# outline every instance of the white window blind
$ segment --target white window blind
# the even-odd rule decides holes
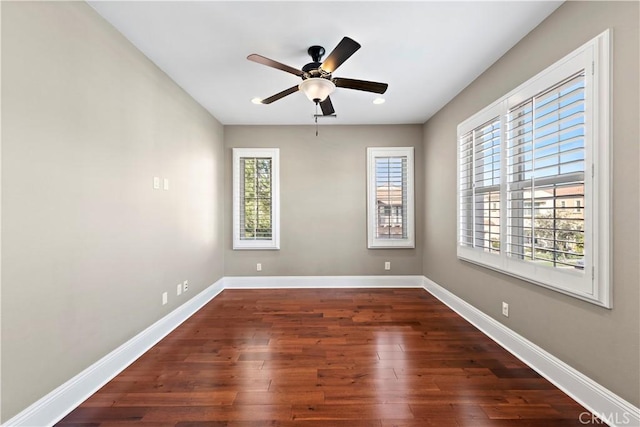
[[[508,179],[508,256],[539,263],[557,268],[584,268],[584,208],[585,168],[585,75],[582,71],[544,92],[529,99],[508,112],[508,150],[507,157]],[[567,203],[580,208],[576,209],[567,208]]]
[[[279,249],[278,184],[278,149],[233,149],[234,187],[233,191],[234,207],[234,249]]]
[[[462,123],[458,127],[458,257],[606,307],[611,307],[609,231],[610,227],[609,104],[610,70],[609,35],[607,31],[570,54]]]
[[[376,148],[368,148],[368,237],[369,248],[414,247],[413,212],[414,207],[413,194],[413,148]]]
[[[376,178],[376,203],[378,211],[377,215],[376,238],[380,239],[407,238],[407,232],[406,215],[404,215],[404,208],[407,203],[407,157],[377,157],[375,160]]]
[[[500,182],[501,160],[500,146],[501,127],[500,118],[496,117],[462,136],[460,142],[459,186],[460,196],[459,209],[460,207],[459,243],[466,246],[480,248],[487,252],[500,253]]]
[[[244,240],[269,240],[273,237],[272,194],[272,159],[268,157],[264,158],[252,157],[240,157],[240,164],[240,230],[239,239]]]

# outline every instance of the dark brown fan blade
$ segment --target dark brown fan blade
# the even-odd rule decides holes
[[[324,116],[329,115],[330,115],[335,113],[334,106],[333,108],[332,102],[329,96],[324,100],[324,101],[320,102],[320,106]]]
[[[247,57],[248,60],[255,62],[290,73],[299,76],[303,76],[303,71],[278,62],[257,54],[252,54]]]
[[[344,78],[335,78],[331,81],[333,81],[337,88],[338,87],[377,93],[380,94],[384,94],[388,87],[388,84],[375,82],[352,79]]]
[[[299,89],[297,85],[290,88],[276,94],[268,98],[262,100],[261,104],[269,104],[282,98],[293,93],[297,92]]]
[[[348,37],[344,37],[324,61],[320,68],[329,73],[332,73],[361,47],[361,45]]]

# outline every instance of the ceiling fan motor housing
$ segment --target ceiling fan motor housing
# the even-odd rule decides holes
[[[315,77],[325,77],[322,72],[320,68],[322,64],[321,62],[322,57],[325,53],[325,49],[321,46],[315,45],[308,48],[308,53],[311,57],[313,62],[311,62],[302,67],[302,71],[309,75],[304,75],[303,79]]]
[[[318,62],[311,62],[302,67],[302,71],[303,71],[308,74],[312,75],[312,77],[316,77],[321,73],[318,70],[322,63]],[[315,76],[313,76],[313,74],[318,74]]]

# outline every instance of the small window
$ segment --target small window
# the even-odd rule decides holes
[[[233,249],[279,249],[279,149],[257,149],[233,148]]]
[[[368,248],[415,248],[414,225],[414,198],[413,147],[401,148],[382,148],[376,147],[367,149],[368,163]]]

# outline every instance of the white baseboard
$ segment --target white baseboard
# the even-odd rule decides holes
[[[110,353],[6,422],[2,427],[43,426],[53,425],[75,408],[225,289],[294,288],[424,288],[503,347],[535,370],[579,403],[614,427],[640,427],[640,409],[616,395],[547,352],[435,283],[423,276],[312,276],[296,277],[253,276],[249,277],[224,277],[211,286]]]
[[[110,353],[15,416],[4,423],[2,427],[35,426],[41,427],[53,425],[60,420],[132,363],[177,327],[190,317],[223,290],[223,278],[215,283]]]
[[[237,276],[228,276],[224,278],[224,285],[225,289],[254,289],[301,288],[422,288],[424,276],[414,275],[386,275],[384,276],[245,276],[241,277]]]
[[[580,404],[613,427],[631,426],[640,427],[640,409],[618,396],[528,340],[429,279],[424,277],[424,288],[430,293],[495,341],[544,377]],[[586,415],[584,419],[586,425],[593,424]]]

